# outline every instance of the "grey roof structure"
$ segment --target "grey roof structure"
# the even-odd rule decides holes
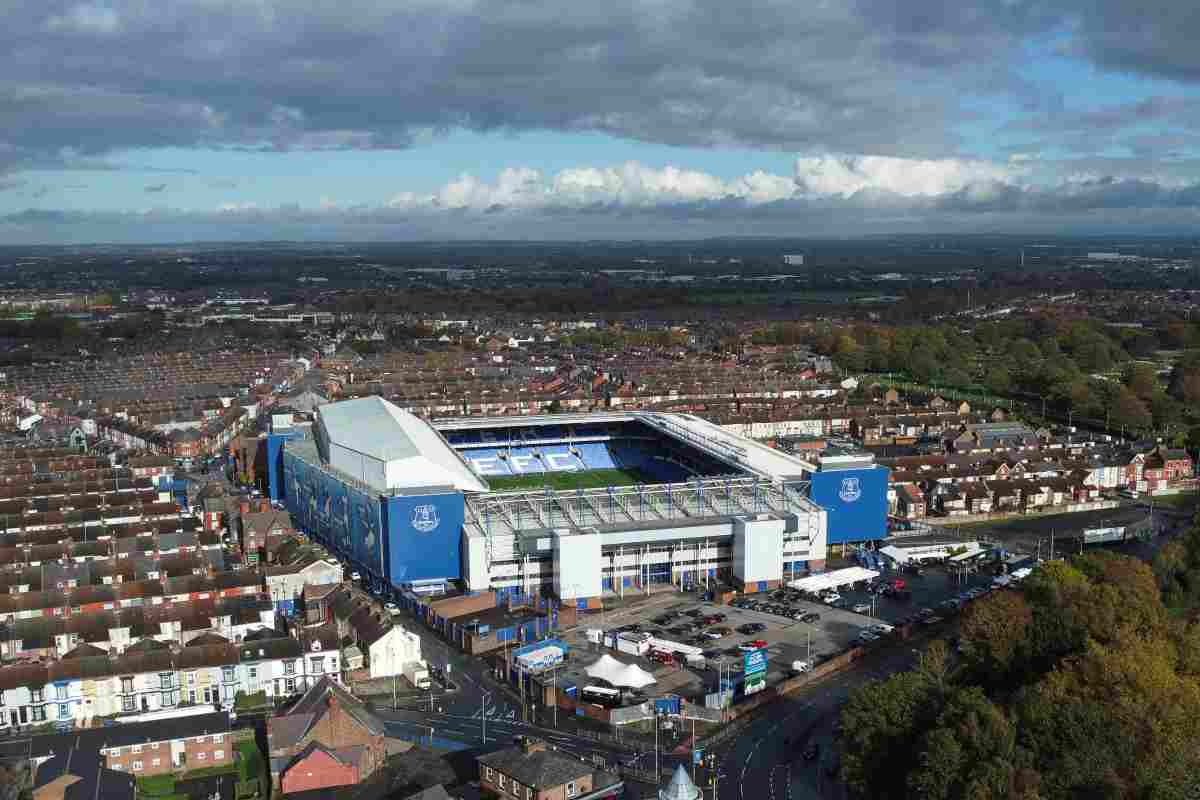
[[[483,492],[489,488],[433,427],[414,415],[379,397],[373,396],[323,405],[318,410],[320,425],[329,446],[327,452],[330,465],[382,491],[404,487],[451,487],[461,490]],[[354,460],[364,458],[383,463],[384,480],[354,467]]]
[[[677,768],[670,782],[666,788],[659,790],[659,800],[697,800],[700,794],[699,790],[691,779],[686,768],[681,763]]]
[[[493,752],[479,757],[479,763],[492,767],[524,785],[536,790],[560,786],[566,783],[593,774],[593,768],[586,763],[557,751],[538,749],[528,752],[519,746]]]

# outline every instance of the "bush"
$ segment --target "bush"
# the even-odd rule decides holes
[[[237,800],[245,800],[256,797],[259,792],[259,782],[258,778],[254,778],[247,781],[238,781],[235,785]]]
[[[265,764],[261,753],[256,744],[253,740],[245,740],[237,744],[237,750],[239,754],[238,769],[240,780],[245,783],[262,778],[265,774]]]
[[[235,698],[235,711],[241,711],[260,708],[270,704],[265,691],[261,691],[253,693],[238,692]]]
[[[171,774],[151,776],[137,778],[137,786],[140,794],[156,797],[160,797],[173,794],[175,790],[176,783],[175,776]]]

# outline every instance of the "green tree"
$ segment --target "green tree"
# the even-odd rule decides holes
[[[851,795],[857,798],[899,799],[905,796],[905,784],[896,777],[904,775],[915,756],[920,734],[938,714],[940,708],[934,688],[926,678],[916,673],[904,672],[893,676],[882,682],[869,683],[852,694],[842,712],[841,721],[843,731],[841,769],[843,778]]]
[[[980,676],[990,681],[1002,680],[1008,673],[1019,653],[1027,648],[1027,631],[1033,620],[1033,611],[1024,598],[1016,592],[995,592],[971,604],[965,609],[960,622],[960,643],[964,661]]]
[[[1016,732],[1014,726],[999,707],[989,700],[980,687],[967,687],[958,691],[950,698],[932,730],[925,734],[919,751],[916,768],[908,774],[909,797],[915,800],[957,800],[962,797],[977,800],[1007,800],[1014,796],[1018,771],[1016,763]]]
[[[1012,379],[1009,370],[1005,367],[1001,365],[997,365],[990,368],[986,373],[984,378],[984,382],[987,388],[995,394],[1004,396],[1012,389]]]

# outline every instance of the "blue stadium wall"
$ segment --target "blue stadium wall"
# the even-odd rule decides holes
[[[291,433],[278,434],[273,432],[267,436],[267,468],[268,496],[275,501],[283,499],[286,490],[283,472],[283,457],[284,443],[295,435]]]
[[[271,497],[282,500],[298,529],[306,532],[374,583],[397,586],[415,581],[433,579],[457,579],[461,577],[461,547],[464,506],[463,494],[454,492],[426,495],[386,496],[364,490],[345,481],[332,472],[316,468],[289,454],[279,441],[279,481],[271,480]],[[274,457],[269,440],[268,452]]]
[[[884,539],[887,535],[887,492],[889,471],[881,466],[876,468],[821,471],[811,473],[810,498],[827,511],[827,544],[833,544]]]

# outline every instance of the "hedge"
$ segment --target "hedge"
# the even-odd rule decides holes
[[[174,794],[176,782],[174,774],[163,774],[136,778],[139,793],[150,796],[159,797]]]

